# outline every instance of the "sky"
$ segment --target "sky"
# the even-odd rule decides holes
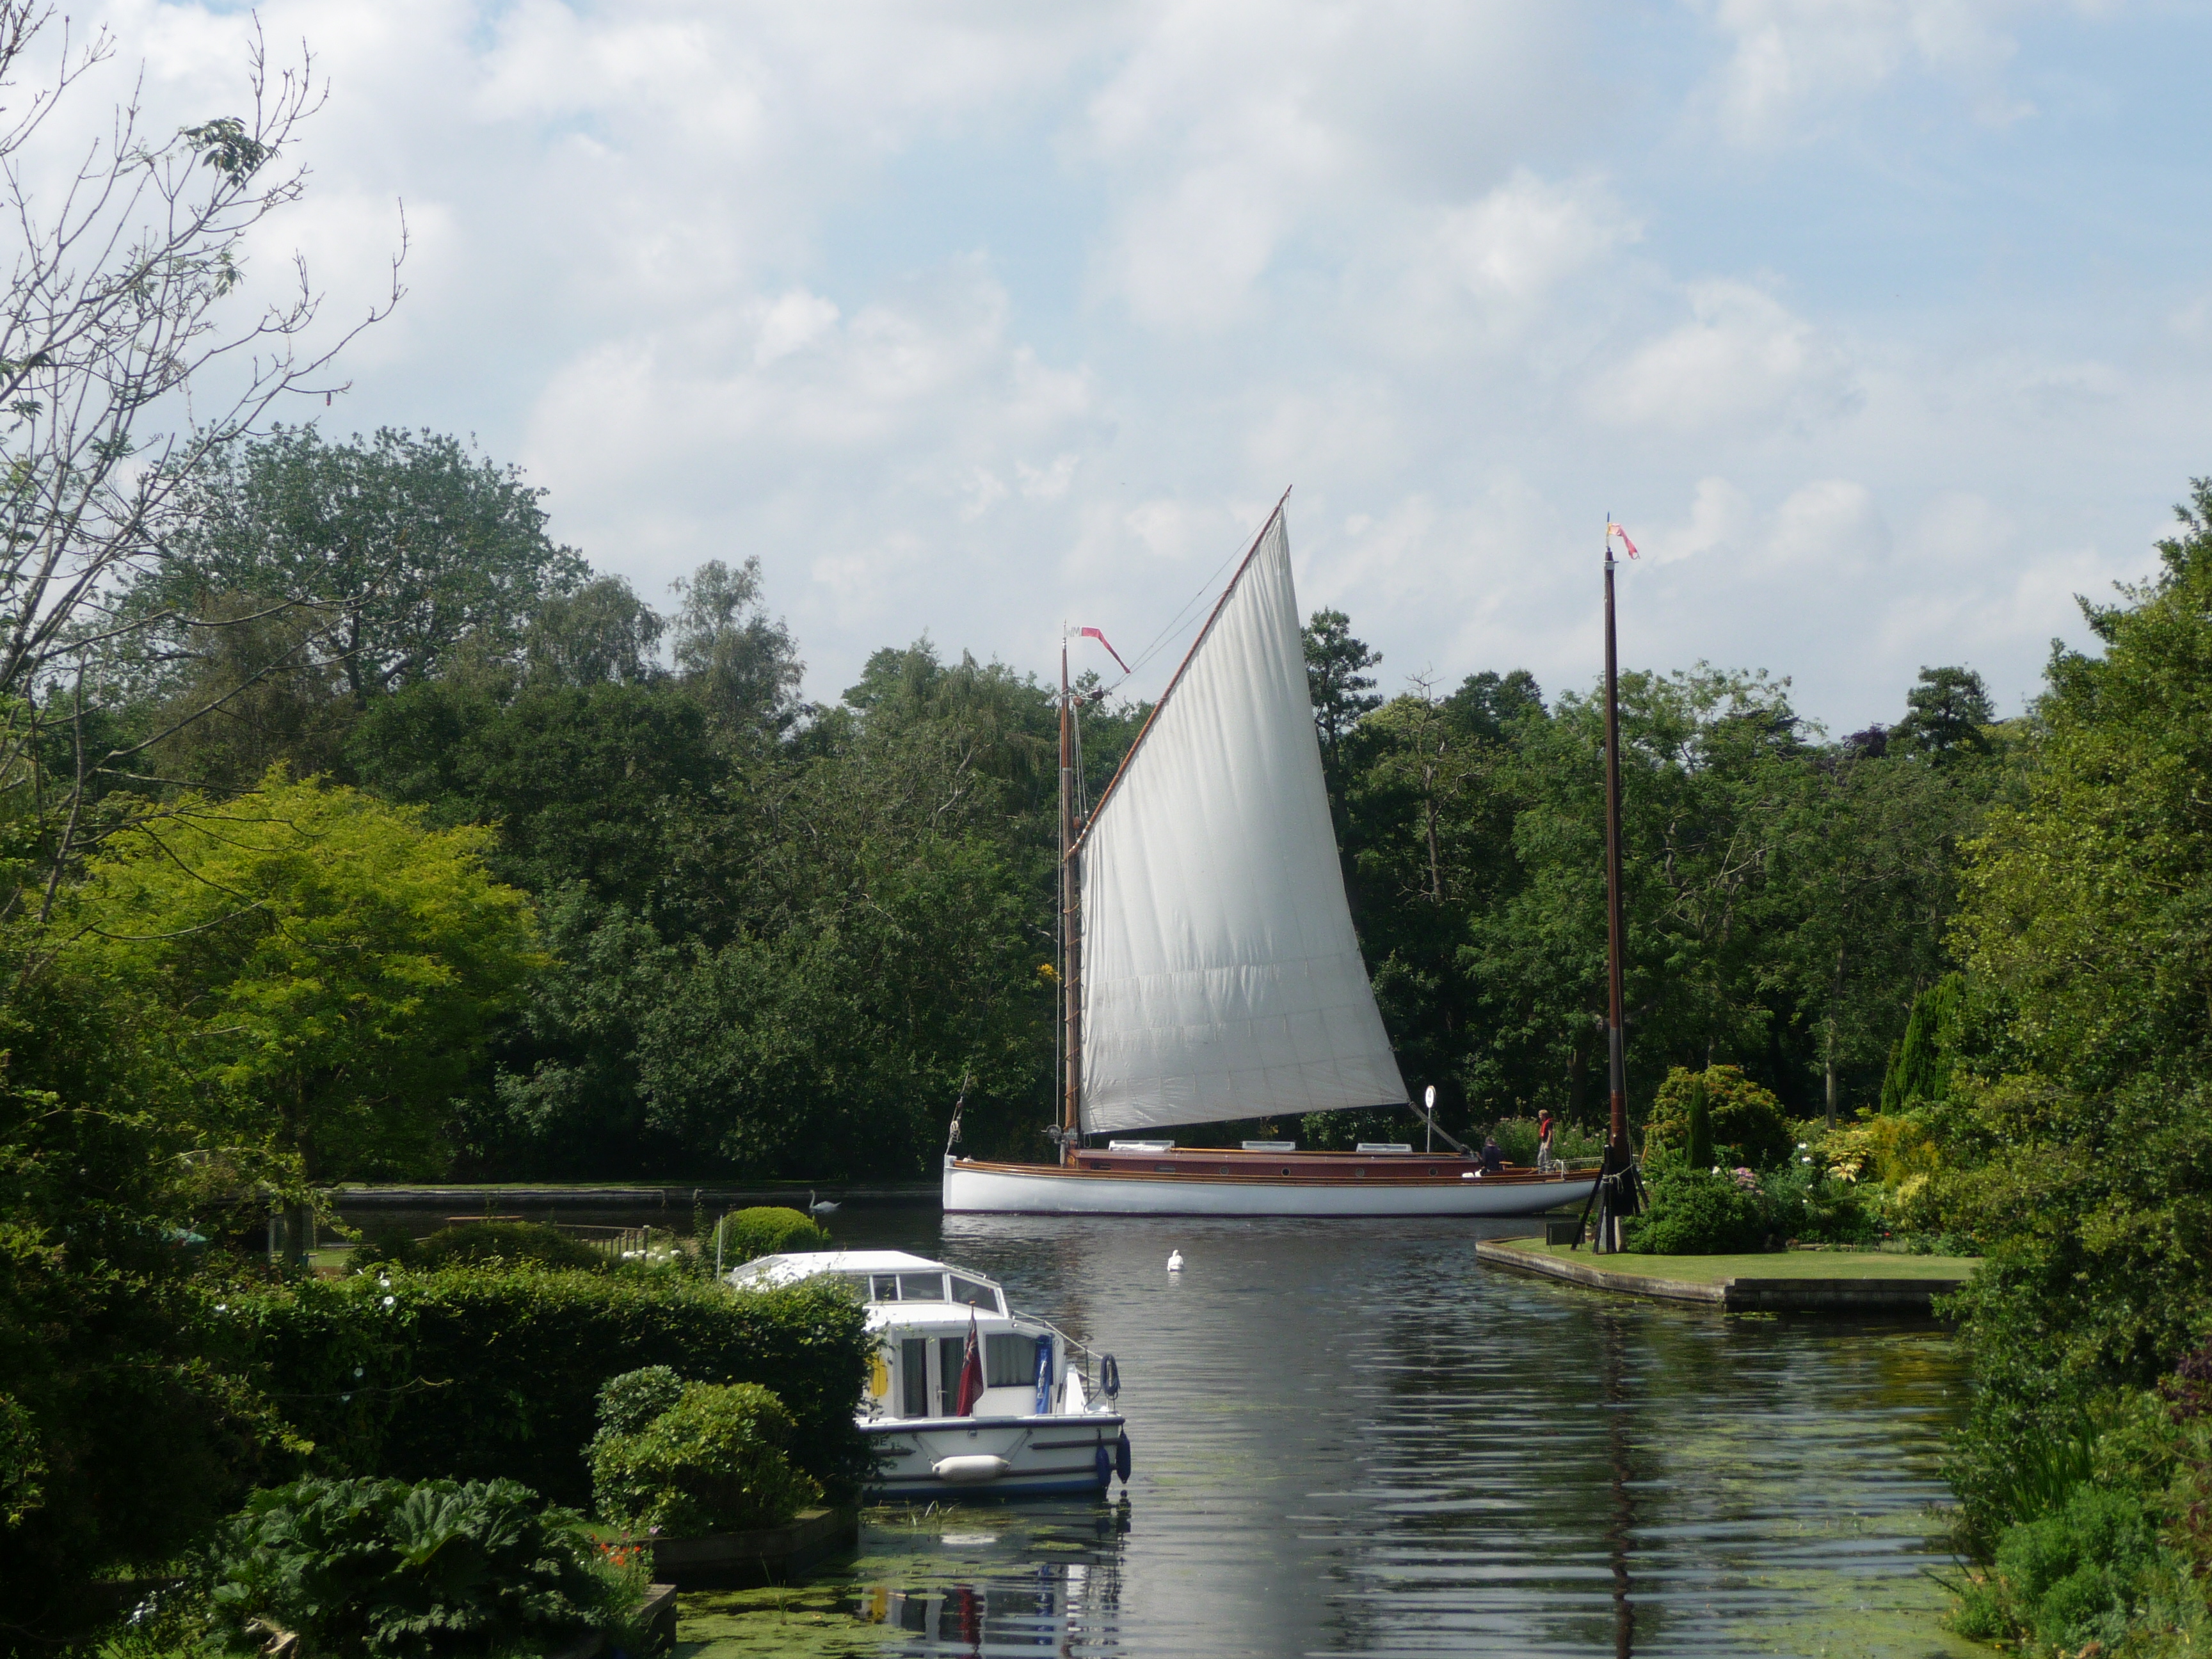
[[[2035,692],[2053,639],[2087,642],[2075,599],[2147,576],[2191,476],[2212,472],[2212,133],[2199,82],[2212,53],[2212,3],[2015,0],[1555,0],[785,3],[274,0],[258,10],[274,59],[309,50],[329,99],[299,139],[308,193],[255,234],[252,280],[274,283],[302,255],[334,328],[380,292],[405,216],[404,301],[345,351],[343,394],[283,413],[338,437],[388,424],[467,434],[544,488],[553,533],[665,609],[671,582],[708,558],[760,558],[768,601],[799,639],[811,697],[835,698],[872,650],[918,639],[1050,675],[1063,623],[1100,626],[1157,695],[1208,590],[1285,489],[1301,604],[1340,608],[1382,657],[1382,689],[1525,666],[1549,693],[1589,686],[1601,665],[1600,561],[1608,513],[1641,550],[1620,579],[1624,665],[1766,668],[1832,733],[1896,719],[1923,665],[1976,667],[2008,714]],[[240,8],[121,0],[100,11],[119,51],[71,118],[100,118],[141,64],[154,128],[240,110],[249,14]]]

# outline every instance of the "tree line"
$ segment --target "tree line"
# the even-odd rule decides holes
[[[924,1171],[963,1091],[971,1146],[1039,1156],[1050,1115],[1056,702],[1036,675],[919,642],[878,651],[835,703],[803,702],[799,644],[768,607],[759,561],[709,562],[674,586],[665,611],[549,536],[541,489],[449,436],[395,430],[336,441],[307,425],[220,445],[195,467],[162,558],[120,586],[113,612],[143,625],[83,654],[37,782],[74,811],[54,972],[94,985],[116,1019],[196,1054],[216,1095],[253,1089],[316,1179],[460,1174],[910,1175]],[[1942,973],[1960,844],[2017,773],[2014,738],[1970,670],[1924,670],[1896,722],[1832,742],[1795,714],[1785,680],[1705,667],[1622,678],[1632,1097],[1642,1103],[1672,1065],[1735,1062],[1809,1116],[1869,1103],[1917,990]],[[1376,658],[1340,611],[1321,611],[1305,629],[1319,741],[1357,927],[1408,1084],[1438,1086],[1447,1121],[1468,1128],[1542,1109],[1584,1122],[1602,1113],[1601,710],[1591,692],[1544,693],[1525,671],[1376,694]],[[434,987],[384,975],[374,995],[301,955],[276,886],[313,866],[328,908],[379,903],[404,848],[422,839],[447,848],[453,896],[480,869],[518,920],[505,953]],[[1079,688],[1086,765],[1103,781],[1148,711],[1089,679]],[[423,956],[483,958],[483,899],[454,897]],[[356,1028],[374,1004],[394,1053],[368,1064]],[[296,1018],[246,1037],[236,1010],[256,999]],[[341,825],[380,850],[328,858]],[[280,1085],[237,1051],[283,1052]],[[307,839],[287,852],[269,841],[271,817]],[[1359,1127],[1316,1121],[1324,1141]]]

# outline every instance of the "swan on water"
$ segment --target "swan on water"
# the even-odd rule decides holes
[[[1179,1273],[1184,1265],[1182,1257],[1178,1249],[1171,1252],[1167,1262],[1167,1270],[1171,1273]]]
[[[824,1215],[836,1212],[841,1206],[840,1202],[818,1200],[813,1189],[810,1189],[810,1201],[807,1207],[810,1214]]]

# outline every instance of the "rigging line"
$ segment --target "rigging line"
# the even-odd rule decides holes
[[[1079,699],[1071,705],[1076,815],[1079,818],[1088,816],[1088,800],[1081,722],[1081,704]]]
[[[1169,644],[1189,613],[1205,599],[1224,569],[1239,558],[1239,552],[1233,550],[1206,575],[1200,586],[1147,645],[1136,653],[1128,672],[1119,684],[1125,684]]]

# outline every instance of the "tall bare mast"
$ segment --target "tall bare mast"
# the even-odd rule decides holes
[[[1604,611],[1606,855],[1608,936],[1607,975],[1607,1025],[1610,1098],[1609,1163],[1626,1158],[1627,1136],[1625,1080],[1624,1012],[1625,917],[1623,906],[1621,797],[1613,560],[1609,514],[1604,558]]]
[[[1594,1248],[1601,1252],[1619,1250],[1625,1243],[1622,1222],[1643,1209],[1643,1189],[1628,1141],[1625,1073],[1625,927],[1621,769],[1613,540],[1615,527],[1607,514],[1604,560],[1605,702],[1604,719],[1607,901],[1607,1037],[1610,1103],[1609,1132],[1599,1182],[1592,1195],[1598,1213]]]
[[[1068,676],[1066,639],[1063,629],[1060,713],[1060,916],[1065,1068],[1060,1162],[1067,1165],[1075,1163],[1080,1133],[1081,1005],[1080,1000],[1081,948],[1079,895],[1075,837],[1077,832],[1073,757],[1073,709]]]

